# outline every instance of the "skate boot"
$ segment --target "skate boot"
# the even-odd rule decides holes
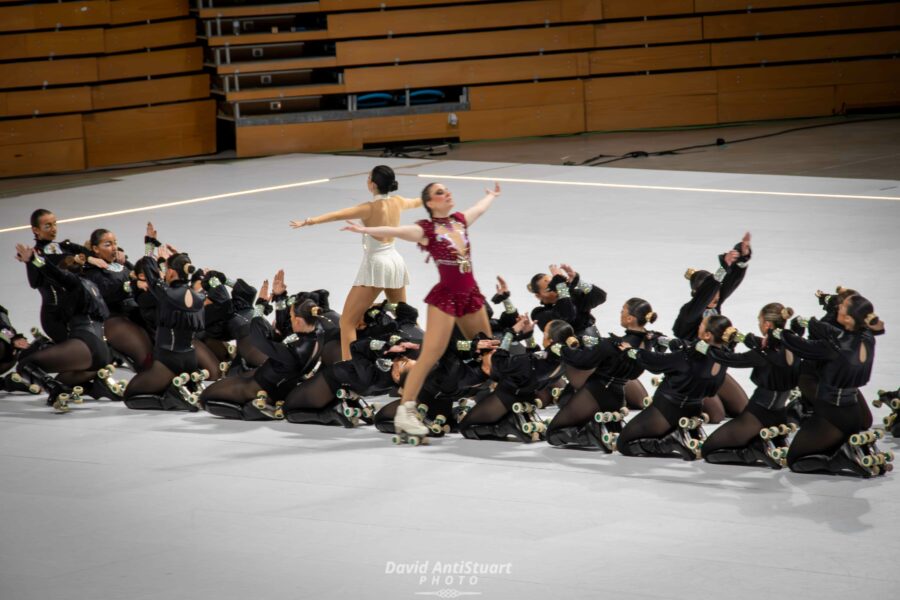
[[[54,342],[37,327],[32,327],[30,330],[33,340],[33,342],[36,342],[48,344],[52,344]]]
[[[97,391],[100,395],[91,394],[94,398],[107,397],[113,400],[121,400],[128,382],[122,380],[117,382],[113,377],[116,367],[111,364],[98,370],[94,380],[106,387],[107,393],[103,393],[99,388],[92,391]]]
[[[760,438],[763,442],[763,462],[774,468],[780,468],[788,465],[786,461],[790,443],[790,438],[795,434],[798,429],[797,424],[792,423],[788,424],[783,424],[762,429],[759,434]]]
[[[875,407],[887,406],[891,409],[891,413],[883,418],[883,422],[886,430],[890,432],[896,438],[900,433],[900,389],[893,391],[878,390],[877,397],[872,403]]]
[[[548,427],[548,423],[541,419],[537,412],[540,403],[534,402],[515,402],[512,406],[512,411],[514,418],[514,422],[518,424],[518,428],[524,436],[515,433],[518,438],[525,442],[531,442],[540,441],[544,439]]]
[[[257,410],[269,418],[275,420],[280,420],[284,419],[284,414],[283,409],[284,401],[270,402],[268,394],[264,389],[257,392],[256,398],[255,398],[252,403]]]
[[[545,438],[548,443],[554,446],[563,447],[573,447],[587,449],[601,449],[608,453],[609,449],[600,441],[601,434],[598,424],[593,420],[581,426],[564,427],[552,429],[548,429]]]
[[[609,452],[614,452],[617,448],[616,443],[625,418],[629,412],[627,408],[623,406],[619,410],[611,412],[597,412],[594,416],[594,422],[598,425],[599,429],[600,440],[604,448]]]
[[[198,410],[199,398],[200,394],[195,383],[192,382],[190,374],[183,373],[173,378],[172,383],[172,387],[176,393],[174,395],[193,410]]]
[[[47,402],[54,410],[58,414],[63,414],[71,411],[70,404],[81,404],[83,401],[82,397],[83,389],[81,386],[76,386],[70,389],[57,381],[57,385],[49,385],[50,392]]]
[[[429,430],[418,418],[418,414],[412,402],[402,402],[398,404],[394,422],[394,427],[396,432],[392,439],[393,444],[401,444],[406,443],[412,445],[428,444],[427,437]]]
[[[417,407],[419,418],[422,422],[430,431],[430,435],[436,437],[440,437],[450,432],[450,426],[445,415],[437,414],[433,418],[429,416],[429,405],[420,402]]]
[[[474,404],[471,398],[461,398],[458,402],[457,406],[453,408],[453,416],[457,423],[457,424],[461,423],[471,409]]]
[[[343,416],[348,420],[352,427],[358,426],[360,419],[368,424],[372,424],[376,410],[371,406],[361,397],[351,390],[342,388],[336,391],[336,397],[340,400],[340,404],[339,408]]]
[[[703,442],[707,436],[701,425],[709,422],[709,416],[705,413],[701,413],[700,417],[681,417],[678,422],[678,430],[684,447],[693,453],[694,457],[686,460],[693,460],[701,458]]]
[[[851,435],[848,442],[854,458],[857,463],[866,469],[874,476],[887,473],[894,469],[892,464],[894,456],[890,450],[882,452],[875,443],[884,438],[884,432],[880,430],[871,430]]]
[[[42,393],[42,388],[37,384],[28,382],[18,373],[14,372],[5,375],[0,383],[0,389],[10,392],[26,392],[35,395]]]

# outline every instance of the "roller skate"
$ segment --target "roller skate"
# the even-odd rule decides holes
[[[428,443],[427,435],[429,430],[418,418],[418,414],[412,403],[408,402],[402,402],[398,404],[394,420],[395,433],[392,437],[392,443],[396,444],[423,445]]]
[[[761,459],[770,467],[778,469],[787,466],[787,457],[790,443],[789,436],[793,436],[798,429],[796,424],[791,423],[763,428],[759,433],[760,439],[762,440],[763,448]]]
[[[433,417],[429,417],[429,405],[421,403],[416,406],[418,412],[419,418],[422,422],[430,431],[430,435],[436,437],[440,437],[450,432],[450,426],[445,415],[438,414]]]
[[[223,378],[227,376],[231,363],[230,361],[224,361],[219,363],[219,367],[221,375]]]
[[[257,392],[256,398],[252,402],[253,406],[263,414],[271,419],[276,420],[284,419],[284,414],[283,409],[284,401],[278,401],[271,403],[268,394],[264,389]]]
[[[95,398],[107,397],[113,400],[121,400],[128,383],[123,380],[117,382],[112,376],[117,367],[111,364],[98,370],[96,375],[92,382],[91,395]]]
[[[37,327],[32,327],[30,330],[34,343],[47,344],[51,344],[54,342]]]
[[[84,389],[80,386],[76,386],[69,390],[61,384],[51,392],[47,402],[54,410],[58,414],[63,414],[71,411],[70,404],[81,404],[83,401],[82,395]]]
[[[705,413],[701,413],[701,415],[696,417],[681,417],[678,422],[678,429],[679,437],[684,446],[692,453],[696,460],[702,457],[701,451],[703,442],[706,438],[706,434],[702,427],[704,424],[709,422],[709,416]]]
[[[890,450],[882,451],[877,447],[876,442],[884,438],[883,430],[870,430],[851,435],[848,442],[854,461],[873,476],[884,474],[893,470],[893,464],[894,454]]]
[[[656,376],[651,377],[651,383],[653,387],[659,387],[661,384],[665,379],[665,375],[661,374]]]
[[[794,388],[791,392],[786,402],[786,408],[788,416],[788,421],[799,426],[808,418],[812,415],[812,408],[803,396],[798,388]]]
[[[177,397],[183,402],[196,410],[198,406],[200,393],[197,386],[192,380],[191,376],[187,373],[183,373],[173,378],[172,385]]]
[[[471,398],[461,398],[458,402],[457,406],[453,408],[453,416],[457,423],[458,424],[464,420],[468,413],[474,405]]]
[[[642,399],[642,404],[644,408],[647,408],[652,405],[653,401],[653,400],[652,396],[647,396]]]
[[[20,373],[14,372],[4,376],[0,385],[0,389],[10,392],[26,392],[35,395],[40,394],[42,390],[41,386],[35,383],[29,383]]]
[[[232,361],[236,358],[237,354],[237,348],[236,343],[232,341],[225,344],[226,351],[229,357]]]
[[[614,452],[617,448],[616,443],[621,429],[621,425],[629,412],[626,407],[622,407],[618,411],[608,412],[597,412],[594,416],[594,422],[599,426],[599,438],[605,449],[609,452]],[[611,427],[611,423],[616,425]]]
[[[871,402],[876,407],[888,406],[891,410],[891,413],[883,418],[883,422],[886,430],[890,432],[896,439],[900,433],[900,389],[893,391],[878,390],[878,394],[876,399]]]
[[[340,401],[339,410],[348,421],[351,427],[358,427],[360,420],[371,425],[374,419],[375,409],[371,406],[361,397],[351,390],[341,388],[336,391],[336,396]]]
[[[537,400],[532,402],[515,402],[512,406],[512,411],[519,430],[528,437],[517,436],[523,441],[530,442],[540,441],[544,439],[549,423],[540,418],[537,412],[541,405]]]

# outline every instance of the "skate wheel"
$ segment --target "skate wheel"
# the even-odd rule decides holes
[[[884,431],[879,429],[876,429],[872,431],[874,439],[877,440],[881,440],[885,437],[885,433]]]
[[[691,421],[688,417],[682,417],[678,419],[678,424],[680,428],[685,429],[689,428]]]
[[[442,428],[438,425],[433,423],[433,424],[429,426],[430,431],[435,434],[438,434],[442,432]]]
[[[513,413],[518,414],[522,414],[520,413],[524,412],[524,407],[522,403],[517,402],[512,405],[512,409]]]
[[[863,439],[861,435],[857,434],[852,434],[850,437],[849,441],[851,445],[855,446],[859,446],[863,443]]]
[[[396,445],[402,444],[402,440],[399,435],[393,435],[391,439],[392,443]]]
[[[279,408],[274,411],[273,415],[276,420],[283,420],[284,418],[284,414],[282,409],[280,408]]]
[[[417,446],[419,445],[421,441],[419,437],[415,436],[410,436],[408,439],[408,444],[412,446]]]
[[[447,421],[445,416],[443,415],[438,415],[433,419],[434,423],[440,426],[443,426]]]
[[[532,423],[526,423],[522,425],[522,431],[527,434],[530,434],[534,432],[533,425]]]
[[[535,407],[539,409],[544,408],[543,401],[539,398],[535,398],[534,402],[535,406]]]
[[[889,463],[894,461],[894,454],[891,450],[887,450],[883,452],[884,458],[885,461]]]
[[[595,413],[594,418],[595,422],[600,423],[602,423],[602,413],[598,412],[599,413]]]
[[[645,408],[649,407],[652,403],[653,402],[652,397],[646,396],[648,397],[643,398],[642,403],[644,407]]]
[[[260,398],[257,398],[253,400],[253,406],[259,410],[262,410],[266,408],[266,403],[264,399]]]
[[[353,416],[353,409],[346,407],[348,408],[344,408],[343,412],[344,416],[349,418]]]
[[[623,407],[619,409],[618,413],[622,416],[623,420],[630,412],[628,408],[623,406]]]
[[[40,394],[42,390],[41,390],[40,386],[39,386],[35,384],[30,384],[28,387],[29,394],[30,393],[34,395]]]
[[[875,460],[873,456],[867,455],[868,456],[863,456],[861,460],[861,464],[866,467],[871,467],[875,465]]]
[[[890,402],[890,407],[895,410],[900,410],[900,399],[892,399]]]
[[[882,467],[885,473],[893,471],[894,467],[894,465],[890,463],[885,463]]]
[[[24,383],[24,379],[22,378],[20,374],[13,372],[10,377],[12,381],[16,383]]]

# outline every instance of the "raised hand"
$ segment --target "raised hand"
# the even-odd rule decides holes
[[[565,273],[569,282],[573,280],[577,274],[577,273],[570,265],[566,264],[561,264],[560,267]]]
[[[271,299],[271,295],[269,293],[269,280],[267,279],[263,281],[258,293],[258,298],[268,303]]]
[[[751,249],[751,236],[750,232],[746,232],[743,237],[741,243],[741,248],[740,252],[741,256],[749,256]]]
[[[483,351],[486,350],[491,350],[497,348],[500,344],[500,340],[488,339],[479,340],[476,346],[477,350]]]
[[[148,221],[146,231],[146,236],[154,239],[158,239],[158,234],[152,223]]]
[[[497,279],[496,290],[497,294],[508,294],[509,290],[508,286],[506,282],[499,274],[496,278]]]
[[[724,256],[724,261],[727,267],[729,267],[734,264],[740,255],[737,250],[729,250]]]
[[[34,253],[34,248],[25,244],[16,244],[16,259],[24,263],[30,261]]]
[[[493,190],[488,189],[484,190],[487,195],[499,196],[501,194],[501,190],[499,184],[500,183],[495,182],[495,186]]]
[[[278,296],[286,293],[286,286],[284,282],[284,270],[280,269],[275,275],[273,279],[272,292],[274,296]]]
[[[550,272],[551,276],[555,276],[560,275],[565,276],[565,274],[560,268],[557,264],[550,264],[548,268]]]

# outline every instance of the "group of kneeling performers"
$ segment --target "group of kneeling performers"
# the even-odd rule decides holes
[[[870,302],[856,291],[816,292],[825,315],[804,320],[776,301],[760,308],[758,334],[737,332],[721,307],[742,282],[751,259],[750,234],[720,256],[715,271],[689,270],[690,296],[677,315],[670,335],[649,328],[658,318],[648,301],[633,297],[620,308],[621,332],[599,335],[591,311],[606,301],[606,293],[563,264],[533,277],[527,287],[541,303],[529,314],[519,314],[501,277],[491,304],[483,302],[471,274],[468,229],[500,193],[497,187],[469,210],[453,213],[451,193],[441,184],[430,184],[416,201],[397,196],[393,171],[381,165],[372,171],[368,184],[374,200],[343,211],[291,223],[296,228],[344,219],[362,219],[344,229],[364,234],[364,262],[340,316],[330,306],[326,289],[288,294],[282,270],[257,290],[242,279],[195,267],[188,255],[160,242],[151,223],[145,237],[145,256],[130,264],[110,230],[96,229],[85,245],[57,241],[56,217],[47,209],[32,215],[34,245],[17,245],[17,258],[25,264],[30,285],[42,294],[41,332],[30,342],[15,330],[4,308],[0,307],[0,370],[3,390],[49,394],[48,404],[63,413],[85,396],[123,401],[131,409],[206,411],[222,418],[252,420],[273,419],[354,427],[365,423],[414,445],[455,431],[470,439],[545,440],[554,446],[590,448],[632,456],[677,456],[717,463],[760,464],[802,472],[829,472],[869,477],[889,472],[893,456],[875,445],[885,430],[871,430],[872,415],[859,389],[870,380],[876,337],[885,331]],[[405,299],[406,269],[392,245],[396,237],[418,242],[436,261],[442,279],[427,299],[429,328],[447,330],[449,341],[435,333],[429,343],[417,311]],[[749,368],[755,388],[749,398],[728,373],[729,368]],[[400,211],[424,205],[431,218],[398,228]],[[897,392],[880,392],[875,404],[888,403],[894,411],[885,421],[890,432],[900,406]],[[471,323],[462,317],[485,310],[491,330],[472,333]],[[405,385],[419,357],[423,364],[410,400]],[[127,384],[112,378],[117,363],[137,373]],[[656,374],[651,398],[637,378],[646,371]],[[366,398],[400,395],[404,397],[380,406]],[[552,420],[541,419],[540,409],[558,405]],[[723,423],[706,437],[705,423]],[[382,291],[388,299],[374,303]]]

